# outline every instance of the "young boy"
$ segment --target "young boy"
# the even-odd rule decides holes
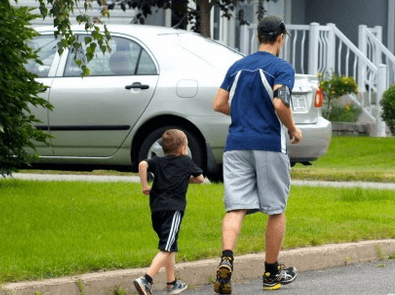
[[[150,196],[150,205],[152,216],[152,221],[153,227],[159,238],[159,248],[160,252],[155,256],[148,271],[144,276],[134,280],[134,284],[140,295],[152,294],[152,285],[154,276],[158,273],[161,268],[165,267],[167,279],[167,291],[172,294],[177,294],[187,289],[187,285],[183,282],[175,278],[175,264],[174,253],[178,251],[177,239],[180,226],[186,205],[186,194],[189,183],[200,183],[204,182],[203,171],[187,156],[188,142],[185,133],[176,129],[170,129],[163,133],[162,138],[162,145],[165,156],[145,160],[139,163],[139,172],[143,193]],[[154,174],[154,180],[152,188],[148,185],[147,176],[148,170]]]

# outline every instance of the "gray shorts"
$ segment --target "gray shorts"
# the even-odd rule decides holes
[[[227,212],[237,210],[247,210],[249,214],[259,211],[269,215],[281,214],[285,211],[290,189],[291,178],[290,177],[290,163],[288,155],[280,152],[276,152],[255,150],[233,150],[224,152],[223,161],[224,184],[225,190],[225,207]]]

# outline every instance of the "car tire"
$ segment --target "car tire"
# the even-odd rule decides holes
[[[192,159],[199,167],[203,169],[205,174],[206,168],[206,161],[204,145],[198,138],[195,134],[181,127],[171,125],[173,126],[167,126],[161,127],[152,131],[143,141],[140,147],[138,154],[138,161],[151,158],[154,156],[162,156],[164,155],[161,144],[161,137],[163,133],[167,130],[172,129],[178,129],[183,131],[187,135],[188,141],[188,153]]]

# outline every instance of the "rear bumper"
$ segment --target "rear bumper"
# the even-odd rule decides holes
[[[297,127],[301,129],[303,133],[303,137],[301,142],[295,146],[288,141],[287,148],[288,146],[288,152],[291,162],[306,162],[315,160],[324,155],[325,155],[328,150],[332,134],[332,123],[322,117],[319,117],[317,123],[313,124],[297,124]]]

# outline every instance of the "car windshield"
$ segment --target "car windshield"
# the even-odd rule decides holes
[[[182,47],[200,58],[210,64],[217,68],[221,68],[225,65],[229,65],[229,61],[236,61],[242,58],[243,54],[214,40],[197,35],[193,34],[179,34],[179,41]]]

